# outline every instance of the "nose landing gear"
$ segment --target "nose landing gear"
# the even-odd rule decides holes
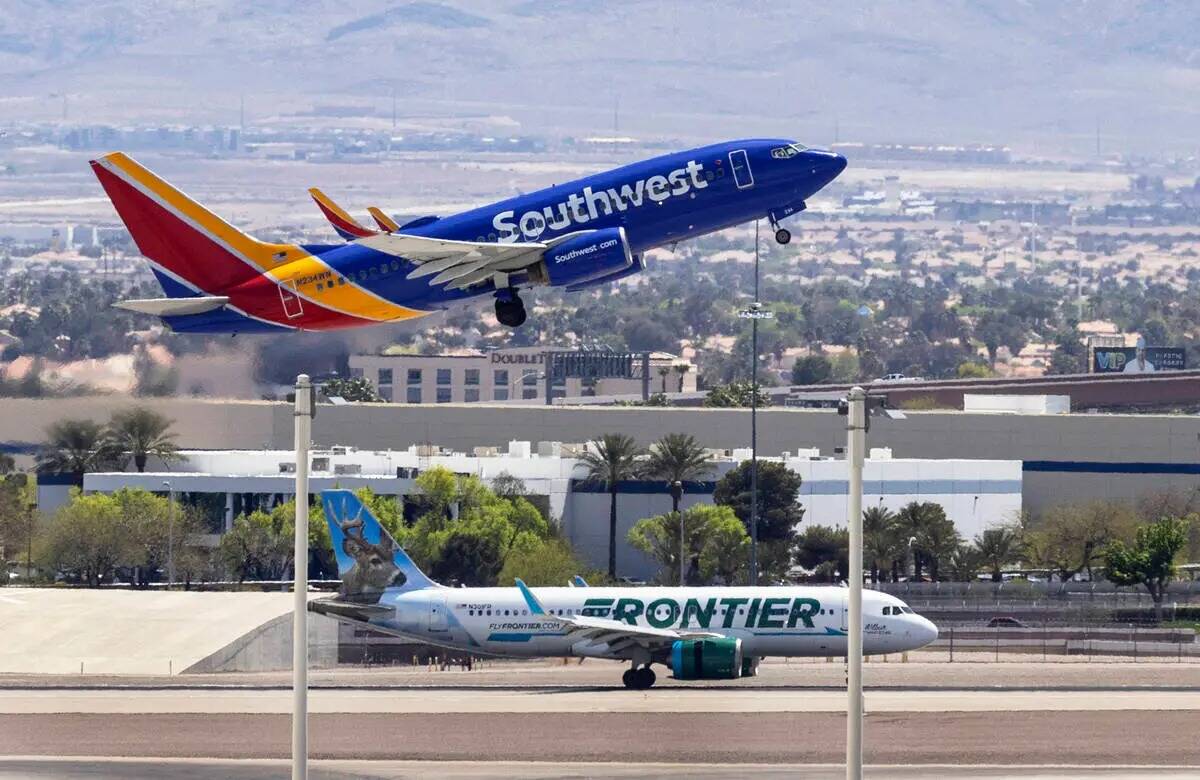
[[[782,245],[785,245],[789,243],[792,237],[789,230],[780,227],[775,230],[775,238],[778,243]]]
[[[519,327],[527,320],[527,313],[523,302],[517,293],[512,290],[507,290],[497,294],[495,305],[495,316],[502,325],[513,328]]]

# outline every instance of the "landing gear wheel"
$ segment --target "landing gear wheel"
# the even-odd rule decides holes
[[[495,306],[495,314],[498,321],[503,325],[513,328],[519,327],[526,321],[527,315],[523,302],[518,296],[508,300],[497,299]]]
[[[775,233],[775,239],[779,244],[784,245],[788,244],[792,237],[790,231],[784,228],[778,228]]]
[[[653,686],[656,680],[656,676],[653,670],[648,666],[636,669],[629,669],[624,672],[622,679],[624,685],[628,688],[638,690],[643,690],[648,689]]]

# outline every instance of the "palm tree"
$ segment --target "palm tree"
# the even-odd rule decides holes
[[[63,419],[46,428],[46,440],[37,456],[38,470],[72,474],[80,483],[85,473],[110,466],[113,462],[112,453],[106,444],[103,427],[94,421],[83,419]]]
[[[581,460],[588,473],[587,481],[604,482],[610,494],[610,507],[608,573],[611,579],[616,579],[616,555],[617,503],[618,485],[622,481],[634,478],[638,472],[636,460],[642,451],[631,436],[623,434],[606,434],[591,443],[591,447],[583,455]]]
[[[673,366],[674,371],[678,374],[679,392],[683,392],[684,377],[690,371],[690,366],[685,363],[680,363]]]
[[[682,494],[682,483],[698,479],[711,472],[712,465],[705,449],[698,444],[691,434],[672,433],[665,435],[650,447],[648,459],[643,469],[644,476],[665,480],[670,490],[672,501],[672,513],[681,525],[681,540],[686,538],[682,528],[683,519],[679,507]],[[683,555],[681,550],[680,585],[684,585]]]
[[[661,383],[662,391],[665,395],[667,391],[667,377],[671,374],[672,370],[670,366],[663,366],[658,368],[658,373],[661,378]]]
[[[878,583],[881,568],[900,556],[896,523],[896,515],[882,505],[869,508],[863,512],[863,527],[864,555],[870,566],[872,584]]]
[[[935,502],[919,502],[913,501],[903,507],[897,514],[897,523],[903,538],[911,541],[914,564],[913,578],[920,580],[924,564],[928,563],[932,577],[936,580],[940,563],[946,560],[957,547],[960,541],[952,522],[947,518],[943,507]]]
[[[984,530],[975,540],[975,544],[983,561],[991,571],[992,582],[1002,582],[1002,568],[1006,565],[1014,562],[1020,558],[1021,548],[1021,541],[1017,529],[1007,526]]]
[[[671,433],[664,436],[650,446],[649,455],[642,471],[646,476],[664,480],[670,486],[677,482],[683,482],[696,480],[710,473],[713,467],[706,450],[698,444],[691,434]],[[679,496],[672,493],[672,513],[679,513]]]
[[[108,426],[106,437],[108,445],[121,461],[122,468],[132,459],[138,472],[144,472],[148,458],[153,455],[165,462],[181,460],[175,441],[176,434],[170,430],[174,421],[146,407],[135,407],[130,409],[114,413]]]

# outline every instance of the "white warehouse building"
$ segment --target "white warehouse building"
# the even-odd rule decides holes
[[[432,445],[417,445],[403,451],[363,451],[347,446],[312,451],[310,490],[315,494],[326,488],[371,488],[376,494],[403,497],[416,493],[415,476],[438,465],[459,474],[476,476],[489,483],[504,474],[521,480],[530,499],[560,525],[566,537],[589,564],[603,569],[607,560],[609,499],[605,486],[586,482],[584,468],[578,458],[586,445],[514,441],[505,449],[482,447],[470,453],[451,452]],[[895,510],[914,500],[940,503],[960,533],[969,540],[988,527],[1017,518],[1022,506],[1022,462],[1014,460],[945,460],[893,458],[890,450],[874,448],[866,462],[864,474],[864,507],[881,506]],[[239,514],[286,501],[294,495],[294,453],[284,450],[182,451],[183,461],[142,473],[113,472],[85,474],[83,487],[86,492],[111,492],[124,487],[139,487],[156,492],[172,492],[186,502],[204,508],[213,537],[227,530]],[[782,462],[803,478],[799,501],[805,509],[804,523],[844,526],[848,485],[846,460],[822,457],[815,449],[759,459]],[[670,511],[671,501],[665,482],[635,480],[618,486],[618,574],[649,579],[657,573],[657,564],[624,542],[628,529],[640,519]],[[707,481],[686,484],[682,506],[711,502],[715,481],[750,456],[750,450],[712,451],[714,469]],[[66,486],[46,485],[40,489],[39,504],[45,512],[66,501]]]

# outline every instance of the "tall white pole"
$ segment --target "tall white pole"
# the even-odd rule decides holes
[[[312,386],[308,375],[302,374],[297,377],[295,389],[294,436],[296,465],[295,492],[296,500],[294,550],[293,678],[292,763],[292,780],[307,780],[307,577],[308,543],[309,452],[311,441],[311,425],[313,410]]]
[[[849,532],[849,569],[848,646],[846,780],[862,780],[862,737],[863,715],[862,678],[863,622],[862,611],[863,561],[862,497],[863,487],[863,468],[865,452],[866,392],[860,387],[853,387],[849,392],[847,457],[849,476],[849,488],[847,504],[847,524]]]

